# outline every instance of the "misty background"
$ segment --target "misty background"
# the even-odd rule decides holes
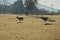
[[[0,0],[0,13],[9,13],[20,14],[21,13],[25,14],[26,9],[24,5],[25,0]],[[60,14],[60,10],[56,8],[54,8],[44,4],[42,3],[44,2],[37,0],[37,4],[34,3],[35,6],[37,6],[33,9],[28,11],[29,14]],[[40,2],[41,2],[42,2],[41,4]]]

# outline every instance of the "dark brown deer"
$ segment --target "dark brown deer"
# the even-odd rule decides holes
[[[47,17],[40,17],[44,22],[45,20],[45,25],[48,24],[46,23],[49,18]]]
[[[23,21],[25,19],[22,17],[17,16],[16,18],[20,21]]]
[[[47,17],[40,17],[44,22],[45,20],[45,25],[53,25],[49,23],[47,23],[47,21],[50,22],[54,22],[56,21],[52,19]]]

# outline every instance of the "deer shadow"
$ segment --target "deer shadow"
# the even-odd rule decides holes
[[[25,23],[23,22],[16,22],[19,23]]]
[[[47,23],[44,25],[53,25],[51,23]]]

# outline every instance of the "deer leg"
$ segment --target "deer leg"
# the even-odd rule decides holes
[[[45,25],[47,25],[47,21],[45,21]]]

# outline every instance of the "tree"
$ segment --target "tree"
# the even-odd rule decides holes
[[[60,14],[60,10],[59,11],[58,9],[57,14]]]
[[[0,13],[2,13],[2,5],[0,5]]]
[[[23,10],[24,8],[22,0],[16,0],[18,1],[14,2],[13,7],[13,13],[21,13],[25,10]]]
[[[43,14],[49,14],[49,11],[45,9],[41,8],[43,9],[40,9],[40,12]]]
[[[32,9],[36,8],[35,3],[38,1],[36,0],[25,0],[25,4],[26,8],[25,6],[26,10],[25,13],[26,11],[26,15],[28,15],[28,11],[32,10]]]
[[[3,0],[1,1],[2,3],[1,2],[2,8],[1,9],[2,13],[5,13],[7,9],[7,5],[5,4],[7,4],[7,0]]]

